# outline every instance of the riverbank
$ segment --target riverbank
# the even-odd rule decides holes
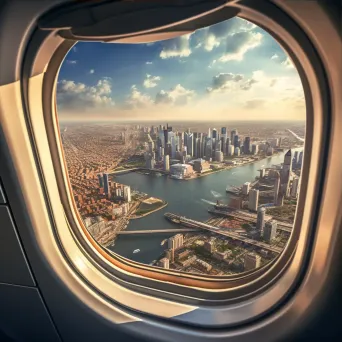
[[[161,201],[164,203],[159,207],[154,209],[146,213],[139,215],[135,215],[130,217],[129,220],[139,219],[147,216],[164,208],[168,205],[168,202],[164,201]]]
[[[263,158],[247,162],[237,165],[232,165],[221,168],[217,170],[212,171],[203,173],[204,174],[197,174],[196,177],[184,178],[179,179],[170,177],[170,179],[178,180],[182,181],[186,181],[198,179],[203,177],[207,176],[220,172],[229,170],[247,165],[256,163],[266,159],[272,157],[276,156],[280,154],[280,152],[277,152],[270,156],[266,156]]]

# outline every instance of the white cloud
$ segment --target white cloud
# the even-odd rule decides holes
[[[196,42],[196,48],[204,47],[202,48],[207,51],[211,51],[215,48],[221,45],[223,41],[225,41],[227,37],[231,36],[237,33],[246,32],[253,30],[257,26],[243,19],[239,18],[233,18],[223,22],[197,31],[193,35]]]
[[[287,58],[283,61],[282,62],[281,64],[285,66],[285,67],[290,69],[294,68],[294,66],[292,62],[289,57],[285,57]]]
[[[105,79],[100,79],[95,86],[88,86],[83,83],[77,83],[73,81],[69,80],[62,80],[58,82],[57,87],[57,104],[63,109],[84,109],[98,107],[107,107],[114,106],[115,104],[110,95],[111,93],[111,83]]]
[[[226,53],[218,59],[221,62],[227,62],[233,60],[239,61],[243,60],[244,54],[249,50],[253,49],[261,44],[262,39],[263,35],[260,33],[245,31],[247,32],[240,32],[228,37],[226,45]]]
[[[289,69],[293,69],[295,68],[293,63],[291,59],[284,53],[280,55],[282,56],[275,54],[271,57],[271,60],[273,60],[278,63],[284,66]]]
[[[67,64],[72,64],[73,65],[77,64],[77,60],[66,60]]]
[[[220,40],[213,34],[209,34],[204,43],[204,49],[207,51],[212,51],[214,48],[219,46],[220,44]]]
[[[126,103],[128,106],[128,108],[142,108],[147,106],[153,104],[153,102],[151,98],[147,95],[142,93],[137,89],[136,85],[132,85],[131,89],[131,93],[130,93],[126,102]]]
[[[154,76],[147,74],[146,73],[146,78],[143,82],[144,87],[147,88],[153,88],[157,86],[158,82],[159,80],[160,82],[161,78],[160,76]]]
[[[243,75],[239,74],[225,73],[221,73],[213,77],[211,87],[208,87],[207,90],[208,93],[221,93],[229,91],[250,90],[253,84],[259,82],[253,77],[249,79],[245,80]]]
[[[167,104],[184,105],[185,104],[195,96],[195,91],[191,90],[185,88],[179,84],[176,85],[176,86],[168,91],[162,90],[157,93],[155,101],[156,104],[163,103],[163,104]]]
[[[163,60],[164,59],[175,57],[188,57],[191,53],[192,52],[190,48],[190,38],[191,34],[187,34],[182,36],[162,42],[163,47],[161,53],[160,51],[160,56]]]
[[[94,73],[94,69],[90,69],[89,73],[92,74]]]
[[[147,60],[146,65],[152,65],[154,63],[152,61],[148,61]]]

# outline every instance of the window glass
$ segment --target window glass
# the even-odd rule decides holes
[[[162,268],[207,275],[227,275],[255,269],[275,258],[283,249],[292,231],[301,179],[305,130],[305,106],[303,88],[297,71],[286,53],[270,35],[255,25],[239,18],[229,20],[174,39],[146,44],[110,44],[89,42],[76,44],[65,58],[58,77],[57,102],[62,141],[75,203],[86,227],[94,239],[105,248],[132,260]]]

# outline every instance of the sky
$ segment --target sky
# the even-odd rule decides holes
[[[304,94],[298,72],[285,52],[272,36],[265,31],[251,23],[239,18],[233,18],[218,24],[173,39],[144,44],[125,44],[90,42],[79,42],[70,50],[61,66],[57,82],[57,102],[58,114],[61,121],[91,121],[112,120],[116,122],[171,121],[273,120],[305,120],[305,109]]]

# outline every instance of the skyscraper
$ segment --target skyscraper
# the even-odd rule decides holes
[[[243,195],[248,195],[250,190],[250,184],[252,183],[248,182],[245,182],[243,185],[242,191]]]
[[[264,207],[259,207],[257,213],[257,222],[256,227],[260,232],[263,231],[265,224],[265,211],[266,211]]]
[[[240,147],[239,144],[240,146],[239,141],[239,136],[237,135],[235,135],[234,138],[233,142],[234,140],[234,147]]]
[[[104,187],[104,191],[106,195],[110,196],[110,191],[109,182],[108,175],[109,177],[108,173],[104,173],[103,176]]]
[[[187,141],[187,151],[190,156],[193,156],[194,152],[194,137],[193,133],[185,133],[188,134]]]
[[[213,128],[212,133],[212,137],[213,139],[217,139],[218,137],[216,128]]]
[[[266,222],[263,233],[263,238],[266,242],[270,243],[276,236],[276,233],[277,225],[276,221],[272,220],[267,222]]]
[[[297,166],[298,162],[298,151],[295,151],[293,159],[293,163],[295,167]]]
[[[165,155],[164,158],[164,169],[165,171],[169,171],[170,169],[169,155]]]
[[[221,130],[221,137],[224,137],[226,140],[227,136],[227,128],[226,127],[222,127]]]
[[[276,175],[274,183],[274,204],[277,205],[278,205],[279,199],[278,201],[280,186],[280,176],[279,172],[276,172]]]
[[[285,154],[284,159],[284,161],[282,169],[283,183],[288,180],[287,178],[290,170],[291,173],[292,169],[292,156],[291,149]]]
[[[298,192],[299,182],[299,178],[294,178],[296,179],[293,179],[291,190],[291,196],[295,198],[297,198]]]
[[[98,177],[99,185],[100,188],[103,188],[103,178],[102,174],[98,174],[97,177]]]
[[[131,202],[131,190],[130,186],[124,186],[123,191],[123,196],[125,201],[129,203]]]
[[[259,190],[251,189],[249,193],[249,199],[248,208],[253,211],[257,211],[258,205],[259,194]]]
[[[234,139],[235,135],[237,135],[238,134],[237,129],[233,129],[231,132],[231,143],[233,144],[234,143]]]
[[[244,154],[249,154],[251,153],[250,146],[250,137],[246,137],[244,141]]]
[[[252,154],[254,155],[258,153],[258,145],[254,144],[252,144]]]
[[[298,166],[301,168],[302,167],[303,159],[303,152],[302,150],[299,154],[298,162]]]

